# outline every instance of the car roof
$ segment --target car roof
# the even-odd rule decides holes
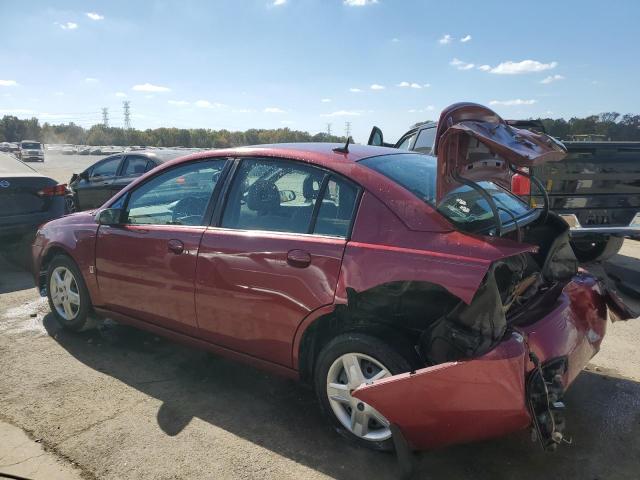
[[[183,156],[185,156],[185,152],[182,150],[163,149],[161,150],[152,150],[135,150],[127,152],[122,152],[118,154],[143,156],[151,159],[155,159],[162,163]]]
[[[349,144],[347,153],[335,152],[335,148],[343,148],[345,144],[314,142],[300,143],[267,144],[205,151],[184,156],[179,161],[218,156],[237,157],[252,156],[273,157],[300,160],[319,165],[335,168],[340,165],[351,164],[368,157],[401,153],[396,149],[391,148],[354,144]]]

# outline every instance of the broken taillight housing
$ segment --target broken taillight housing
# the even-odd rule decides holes
[[[513,194],[520,196],[526,196],[530,195],[531,189],[531,183],[529,178],[523,175],[517,173],[512,176],[511,183],[511,189]]]
[[[42,197],[61,196],[65,195],[67,192],[67,184],[59,184],[56,185],[45,187],[39,190],[37,194]]]

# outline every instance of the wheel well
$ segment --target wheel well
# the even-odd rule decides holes
[[[422,333],[436,320],[440,318],[460,303],[460,299],[451,294],[442,287],[426,282],[404,281],[383,284],[359,293],[347,288],[348,305],[337,305],[334,312],[320,317],[311,324],[304,332],[299,346],[299,369],[301,381],[311,383],[316,358],[324,346],[337,335],[348,332],[359,332],[371,335],[407,353],[411,356],[415,356],[414,366],[418,368],[425,365],[415,348]]]
[[[40,273],[39,278],[38,289],[41,290],[46,287],[46,274],[48,267],[50,263],[56,256],[60,255],[64,255],[70,258],[72,258],[63,248],[59,247],[51,247],[47,252],[43,258],[40,267]]]

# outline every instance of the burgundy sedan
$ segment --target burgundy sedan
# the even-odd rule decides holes
[[[270,145],[203,152],[165,163],[134,181],[97,211],[76,213],[41,226],[33,247],[36,280],[61,326],[80,331],[93,313],[313,384],[328,419],[342,435],[371,448],[392,449],[395,444],[424,449],[488,438],[531,427],[544,447],[552,448],[562,440],[562,394],[598,350],[605,332],[608,313],[624,319],[628,314],[615,295],[588,274],[579,271],[568,241],[568,226],[544,205],[534,210],[507,190],[512,171],[565,157],[564,147],[549,137],[511,128],[493,111],[475,104],[457,104],[442,112],[433,156],[369,146],[316,144]]]

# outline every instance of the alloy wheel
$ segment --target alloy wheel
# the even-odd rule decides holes
[[[49,289],[52,302],[59,316],[66,321],[71,321],[76,318],[80,310],[80,295],[77,282],[71,270],[63,266],[60,266],[55,268],[51,274],[49,285]]]
[[[390,371],[378,361],[367,355],[359,353],[347,353],[337,358],[330,367],[327,376],[327,394],[330,405],[336,417],[347,430],[356,436],[365,440],[380,442],[391,438],[391,433],[389,421],[372,407],[351,395],[361,384],[391,376]]]

